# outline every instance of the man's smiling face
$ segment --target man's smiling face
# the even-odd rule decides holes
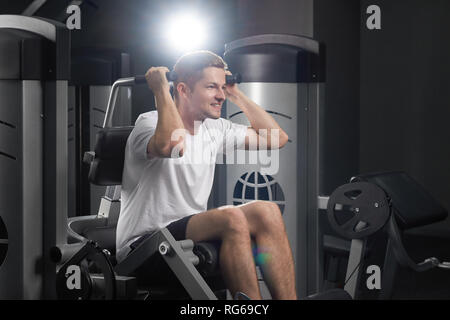
[[[220,118],[222,105],[226,98],[225,91],[225,70],[217,67],[208,67],[203,70],[203,75],[195,84],[193,89],[190,93],[189,99],[189,103],[194,109],[198,111],[198,117],[202,120],[209,118],[217,119]]]

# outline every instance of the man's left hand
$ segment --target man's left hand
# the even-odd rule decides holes
[[[242,93],[239,89],[236,83],[232,83],[234,84],[226,84],[225,89],[226,98],[230,100],[230,101],[234,103]],[[232,73],[228,70],[225,71],[226,75],[232,75]]]

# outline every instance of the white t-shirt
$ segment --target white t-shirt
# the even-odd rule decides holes
[[[121,194],[121,211],[117,226],[116,247],[117,251],[116,256],[119,262],[123,260],[130,251],[129,245],[143,235],[161,228],[188,215],[206,211],[207,203],[213,183],[215,166],[217,155],[231,150],[244,148],[247,126],[237,124],[223,118],[215,119],[206,119],[202,122],[196,122],[196,129],[193,136],[186,131],[184,152],[182,157],[176,158],[153,158],[149,160],[147,156],[147,146],[150,139],[155,132],[157,123],[158,115],[157,111],[151,111],[140,115],[136,121],[135,126],[128,139],[125,152],[125,158]]]

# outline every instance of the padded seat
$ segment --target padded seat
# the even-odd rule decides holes
[[[95,152],[91,157],[85,158],[85,162],[89,162],[90,166],[89,175],[89,181],[95,185],[106,186],[110,186],[121,185],[126,143],[129,136],[134,127],[132,126],[128,126],[124,127],[120,127],[104,128],[97,133]]]
[[[116,226],[91,227],[89,226],[83,230],[81,235],[90,240],[97,242],[100,247],[109,251],[111,255],[115,255],[116,251]]]
[[[431,194],[412,178],[404,172],[400,171],[389,171],[391,172],[372,173],[359,175],[351,180],[354,181],[365,181],[373,183],[381,187],[390,198],[394,209],[393,213],[395,214],[397,222],[400,228],[404,230],[420,226],[427,225],[444,220],[448,215],[447,211]]]

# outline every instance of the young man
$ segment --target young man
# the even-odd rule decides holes
[[[126,149],[121,198],[121,212],[117,229],[117,255],[119,262],[148,235],[160,228],[167,227],[176,240],[191,239],[195,242],[221,239],[220,264],[225,283],[233,295],[240,290],[252,299],[261,299],[258,284],[251,242],[253,237],[259,252],[264,252],[267,261],[260,266],[273,299],[296,299],[294,264],[282,217],[277,204],[266,201],[255,201],[238,206],[227,206],[206,210],[214,176],[215,160],[218,152],[232,148],[244,149],[264,147],[275,149],[285,145],[288,137],[271,116],[242,93],[236,85],[226,85],[225,74],[231,74],[222,58],[209,51],[197,51],[182,56],[173,67],[178,77],[174,84],[174,100],[170,94],[170,87],[165,75],[168,69],[164,67],[151,67],[146,74],[148,85],[155,95],[157,111],[148,112],[140,115],[128,140]],[[220,117],[222,104],[227,98],[243,111],[251,123],[251,127],[233,123]],[[200,161],[192,161],[196,157],[200,154]],[[257,145],[251,146],[253,140]]]

